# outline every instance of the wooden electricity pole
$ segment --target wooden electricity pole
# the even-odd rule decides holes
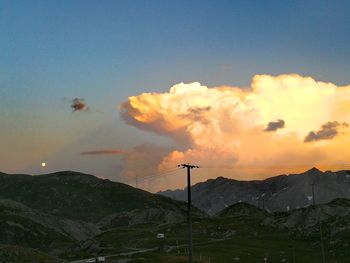
[[[319,226],[320,240],[322,256],[322,262],[324,263],[326,262],[325,255],[324,243],[322,229],[322,224],[321,217],[320,213],[321,207],[319,207],[318,216]],[[314,189],[315,183],[310,184],[312,185],[313,204],[315,207],[315,194]],[[316,209],[318,208],[313,208]]]
[[[315,196],[314,189],[315,183],[310,184],[312,185],[312,195],[313,205],[315,205]]]
[[[192,226],[191,207],[191,170],[195,168],[199,168],[198,166],[187,164],[181,164],[177,166],[179,167],[186,168],[187,170],[187,193],[188,199],[187,197],[188,203],[187,219],[188,223],[188,253],[189,263],[192,263],[193,261],[193,251],[192,232]]]

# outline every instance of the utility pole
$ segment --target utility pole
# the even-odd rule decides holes
[[[138,175],[136,175],[135,180],[135,188],[138,188]]]
[[[261,196],[260,194],[260,197],[257,197],[258,203],[258,208],[260,208],[260,201],[262,204],[262,209],[265,210],[265,196],[264,198],[265,194],[264,192]]]
[[[320,235],[321,247],[323,263],[326,263],[325,254],[324,246],[323,237],[322,228],[322,224],[321,219],[319,214],[319,225]]]
[[[319,224],[320,240],[322,256],[322,262],[324,263],[326,262],[325,255],[324,245],[322,229],[322,223],[321,219],[320,210],[322,208],[319,208],[318,215]],[[315,194],[314,189],[315,183],[312,183],[312,188],[313,200],[313,204],[315,207]],[[316,207],[315,209],[317,209]]]
[[[262,199],[262,203],[264,203],[262,205],[264,211],[265,209],[265,199],[263,195]]]
[[[186,168],[187,170],[187,191],[188,199],[187,197],[188,203],[188,212],[187,216],[188,222],[188,255],[189,263],[192,263],[193,252],[192,235],[192,226],[191,207],[191,170],[195,168],[199,168],[199,166],[192,165],[188,164],[181,164],[177,166],[179,167]]]

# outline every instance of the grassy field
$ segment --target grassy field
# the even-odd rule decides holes
[[[282,229],[272,226],[262,226],[259,218],[252,219],[245,217],[239,218],[217,218],[195,219],[193,223],[194,257],[195,262],[211,263],[242,262],[264,262],[265,256],[271,262],[322,262],[321,245],[317,229],[306,235],[303,231],[292,233],[286,229]],[[100,245],[104,249],[99,253],[107,255],[136,252],[131,255],[117,256],[113,259],[129,258],[134,262],[187,262],[187,226],[185,222],[176,224],[159,226],[149,224],[125,228],[121,227],[97,236]],[[338,235],[328,236],[327,224],[324,228],[325,241],[324,239],[326,262],[336,262],[349,263],[350,253],[346,245],[350,233],[343,232]],[[157,233],[165,233],[165,240],[160,240],[156,238]],[[153,251],[138,253],[137,250],[154,248]]]
[[[23,263],[38,263],[36,262],[45,263],[64,263],[60,259],[53,257],[38,251],[34,249],[29,249],[16,246],[4,245],[0,245],[0,263],[18,262]]]

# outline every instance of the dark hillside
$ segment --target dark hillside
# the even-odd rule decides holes
[[[175,201],[167,197],[153,194],[124,184],[101,179],[90,175],[74,172],[66,171],[50,174],[37,176],[0,174],[0,198],[13,200],[21,203],[27,206],[56,216],[77,220],[81,220],[91,222],[98,222],[103,219],[106,225],[106,220],[110,223],[113,216],[122,217],[127,221],[132,215],[124,213],[132,212],[141,217],[153,216],[156,221],[164,221],[171,220],[176,221],[185,219],[186,207],[186,203]]]

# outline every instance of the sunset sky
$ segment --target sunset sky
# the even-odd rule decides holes
[[[139,175],[138,187],[153,191],[162,189],[183,187],[185,183],[184,170],[175,170],[176,164],[189,162],[202,166],[194,174],[194,182],[222,176],[244,180],[265,178],[283,173],[300,172],[313,166],[333,170],[350,168],[350,56],[350,1],[166,1],[15,1],[0,1],[0,172],[39,174],[63,170],[75,170],[114,180],[132,184]]]

